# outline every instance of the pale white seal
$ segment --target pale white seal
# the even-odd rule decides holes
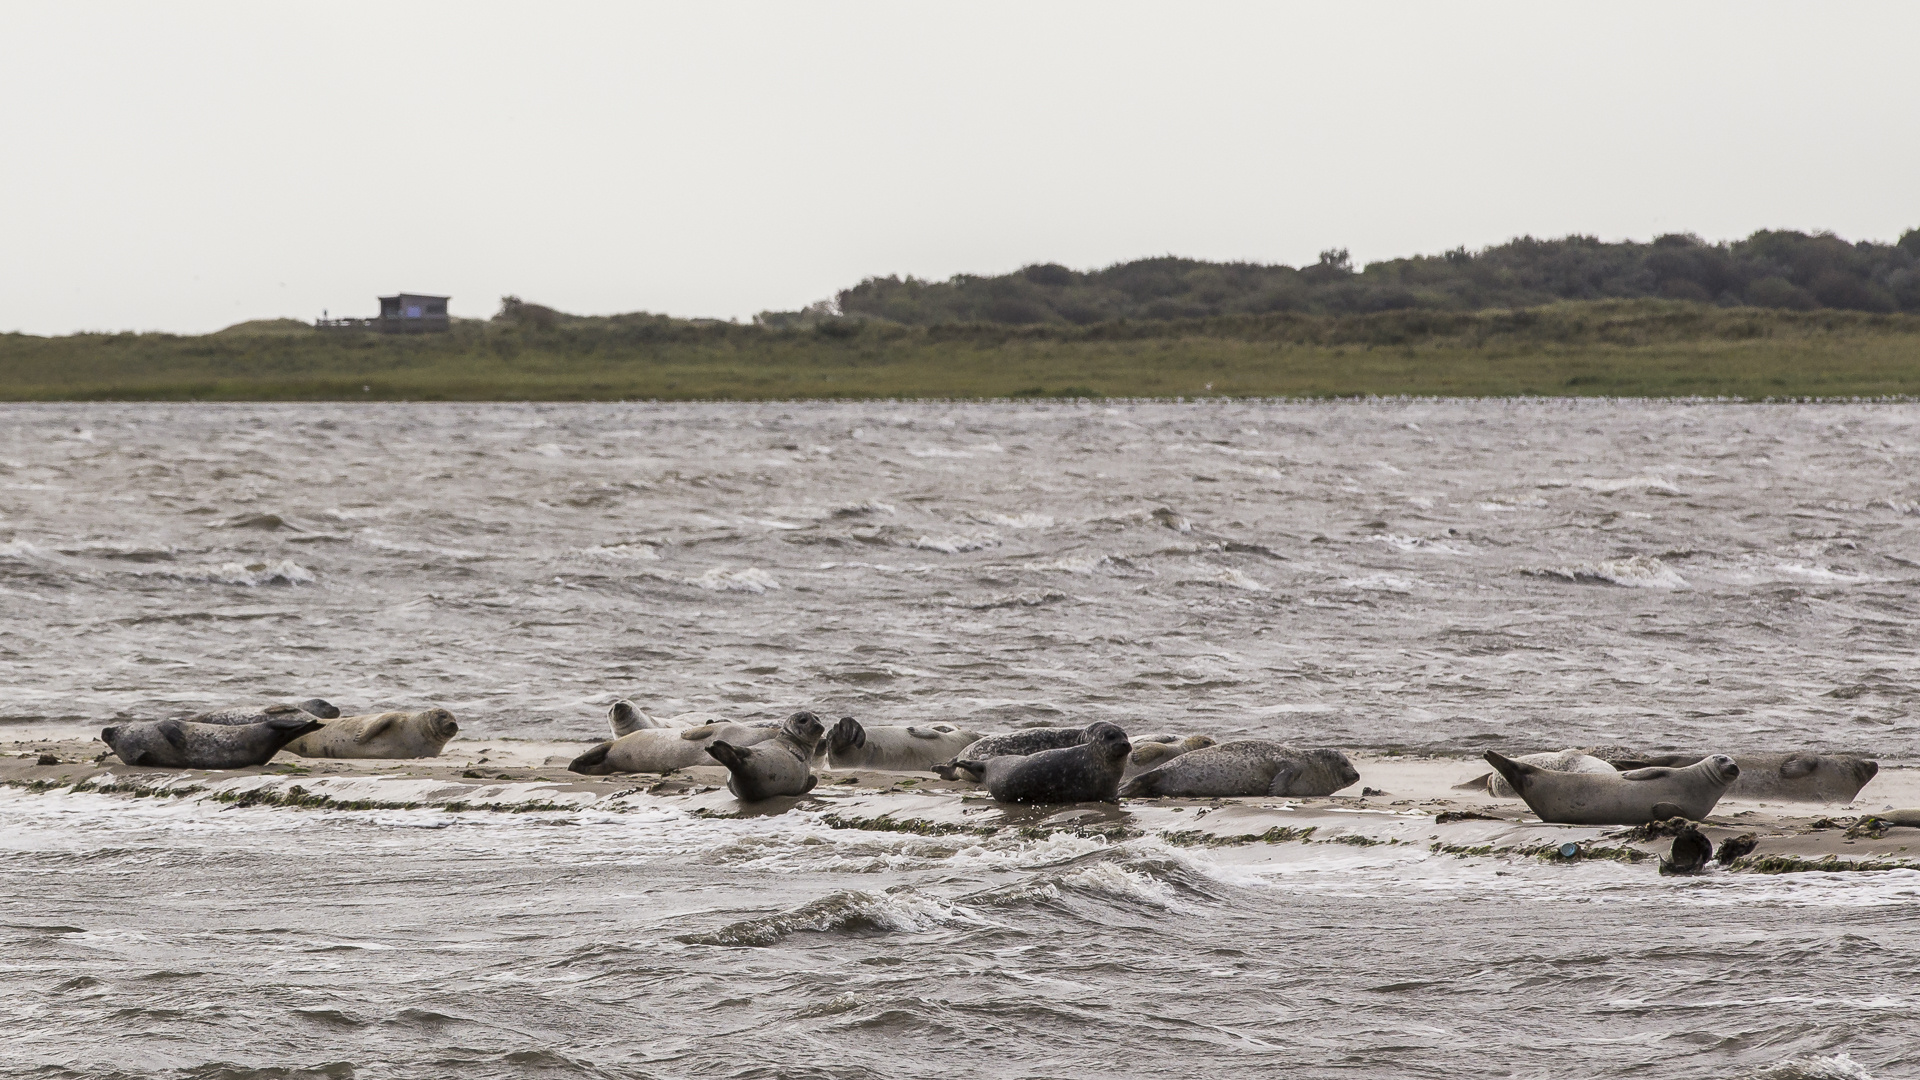
[[[351,758],[404,759],[436,757],[459,730],[453,713],[438,707],[415,712],[396,711],[347,717],[329,721],[320,729],[296,739],[284,748],[289,752],[303,757],[343,759]]]
[[[864,726],[852,717],[842,717],[827,733],[825,741],[827,763],[834,769],[861,768],[888,771],[927,771],[937,763],[948,761],[981,738],[980,734],[943,723],[913,726]]]
[[[603,775],[626,772],[650,772],[665,773],[680,769],[714,763],[706,748],[714,740],[725,741],[735,746],[750,746],[778,735],[778,730],[733,723],[719,723],[690,728],[644,729],[597,745],[568,764],[569,771],[589,775]]]
[[[1484,756],[1544,822],[1584,825],[1634,825],[1676,817],[1702,821],[1740,774],[1732,757],[1714,754],[1687,768],[1648,768],[1610,775],[1553,772],[1506,758],[1490,750]]]
[[[1610,762],[1578,749],[1567,749],[1556,753],[1541,753],[1519,756],[1511,760],[1549,771],[1603,775],[1619,771]],[[1496,798],[1520,798],[1519,794],[1498,771],[1485,773],[1462,784],[1454,785],[1454,790],[1481,790]]]
[[[1853,801],[1861,789],[1878,774],[1878,762],[1869,759],[1803,751],[1781,754],[1733,754],[1740,775],[1726,794],[1726,798],[1843,804]],[[1696,754],[1641,755],[1613,760],[1610,766],[1622,770],[1650,767],[1685,767],[1697,763],[1703,756]]]

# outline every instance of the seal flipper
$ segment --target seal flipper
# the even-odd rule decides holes
[[[1811,757],[1803,757],[1797,754],[1789,756],[1785,759],[1779,769],[1780,775],[1786,779],[1795,779],[1809,775],[1817,768],[1818,762],[1817,758]]]
[[[1687,820],[1688,816],[1684,810],[1676,804],[1665,801],[1653,804],[1650,811],[1653,821],[1663,821],[1678,817]]]
[[[1292,763],[1286,763],[1276,770],[1269,783],[1267,794],[1271,796],[1286,796],[1292,783],[1298,776],[1299,770],[1297,766]]]
[[[828,733],[827,737],[824,741],[829,751],[833,753],[843,754],[851,749],[864,746],[866,739],[864,729],[854,717],[846,716],[841,718]]]
[[[716,725],[707,725],[700,727],[688,729],[680,733],[680,738],[690,741],[700,741],[713,736]]]
[[[157,723],[156,730],[174,749],[182,749],[186,741],[186,732],[182,722],[177,720],[168,720]],[[268,722],[276,724],[281,722],[276,720]]]
[[[986,763],[980,760],[956,758],[949,762],[934,766],[932,771],[948,780],[961,780],[976,783],[980,783],[984,777]],[[960,776],[961,771],[971,775]]]
[[[818,781],[817,775],[809,775],[806,785],[802,789],[800,793],[805,794],[814,789]]]
[[[751,748],[736,747],[722,740],[717,740],[705,748],[708,754],[732,771],[740,767],[752,752]]]
[[[385,732],[407,714],[390,712],[382,715],[366,726],[365,730],[354,739],[357,744],[365,744]]]
[[[277,732],[297,731],[298,734],[303,734],[323,728],[327,725],[313,716],[297,710],[294,714],[270,718],[265,723]],[[169,741],[174,742],[173,736],[168,735]]]
[[[1453,785],[1451,790],[1470,791],[1487,791],[1489,781],[1494,773],[1484,773],[1479,776],[1464,783]]]
[[[574,759],[568,766],[567,770],[584,775],[604,775],[612,771],[604,766],[613,741],[608,741],[599,744]]]
[[[1662,779],[1672,775],[1675,770],[1664,766],[1654,766],[1634,770],[1620,774],[1621,779],[1632,781],[1641,781]]]

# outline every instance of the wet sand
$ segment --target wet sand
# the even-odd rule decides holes
[[[669,806],[703,817],[748,818],[794,811],[813,812],[835,828],[911,833],[1038,836],[1056,832],[1119,838],[1151,835],[1176,844],[1247,848],[1242,861],[1285,860],[1287,845],[1300,843],[1413,844],[1464,857],[1558,859],[1563,844],[1580,845],[1573,859],[1606,858],[1654,865],[1671,840],[1632,829],[1548,824],[1532,816],[1523,802],[1453,789],[1487,770],[1483,762],[1464,757],[1351,754],[1363,780],[1345,792],[1324,798],[1128,799],[1117,805],[1024,806],[996,803],[979,785],[917,773],[821,769],[814,793],[745,804],[726,791],[727,771],[716,765],[669,773],[583,777],[566,771],[566,764],[591,744],[496,739],[455,741],[440,758],[396,761],[309,759],[283,755],[261,768],[216,771],[131,767],[106,754],[102,742],[71,740],[14,741],[0,762],[0,784],[39,790],[95,790],[135,797],[161,796],[323,811],[436,808],[514,813]],[[1714,843],[1750,832],[1757,847],[1730,868],[1763,872],[1832,871],[1920,868],[1920,827],[1853,828],[1876,811],[1920,806],[1920,766],[1883,762],[1879,775],[1847,806],[1723,799],[1702,826]]]

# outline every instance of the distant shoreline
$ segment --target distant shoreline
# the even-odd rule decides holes
[[[203,337],[154,334],[0,335],[0,401],[735,401],[929,399],[1475,397],[1599,397],[1783,399],[1903,398],[1920,395],[1920,316],[1825,310],[1800,312],[1656,300],[1560,302],[1536,308],[1472,312],[1398,311],[1346,316],[1279,314],[1179,320],[1118,320],[1081,327],[956,324],[918,327],[849,318],[785,328],[650,316],[570,317],[546,326],[503,320],[460,322],[448,333],[401,336],[317,330],[289,321],[245,324]]]

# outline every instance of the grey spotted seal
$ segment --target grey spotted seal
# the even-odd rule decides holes
[[[1868,759],[1802,751],[1782,754],[1732,755],[1740,773],[1726,798],[1799,802],[1846,803],[1853,801],[1861,789],[1878,774],[1878,762]],[[1622,771],[1650,767],[1689,767],[1704,758],[1702,754],[1657,754],[1612,759],[1611,766]]]
[[[262,722],[250,724],[207,724],[175,720],[124,723],[103,728],[101,738],[124,764],[139,766],[208,769],[244,768],[264,764],[289,742],[323,727],[322,720],[300,711],[297,715],[278,715]]]
[[[705,750],[715,760],[726,766],[730,774],[728,790],[743,801],[754,802],[778,796],[797,796],[810,791],[818,781],[811,768],[815,748],[826,728],[813,712],[803,711],[791,714],[774,738],[751,746],[738,746],[724,740],[707,740]]]
[[[324,720],[337,719],[341,714],[339,709],[324,699],[314,698],[295,703],[281,703],[262,706],[250,705],[232,706],[200,713],[184,718],[187,722],[222,725],[244,725],[263,722],[277,716],[296,716],[302,713]]]
[[[1001,802],[1032,803],[1116,802],[1120,780],[1132,747],[1124,731],[1116,725],[1102,721],[1087,726],[1082,743],[1026,755],[1004,754],[983,760],[968,758],[956,759],[954,766],[980,776],[994,799]]]
[[[1686,768],[1651,767],[1608,775],[1554,772],[1512,760],[1490,750],[1484,756],[1544,822],[1583,825],[1635,825],[1676,817],[1704,820],[1741,772],[1731,756],[1714,754]]]
[[[585,775],[607,775],[626,772],[649,772],[666,773],[685,768],[713,763],[705,748],[714,740],[725,741],[735,746],[750,746],[777,736],[776,730],[735,723],[724,722],[689,728],[643,729],[599,744],[573,760],[568,770]]]
[[[1330,749],[1299,750],[1272,740],[1238,740],[1207,748],[1194,750],[1133,778],[1120,794],[1131,798],[1146,797],[1325,796],[1358,782],[1360,776],[1344,753]]]
[[[890,771],[928,771],[937,763],[949,761],[982,738],[980,734],[943,723],[914,726],[864,726],[851,716],[841,718],[825,736],[826,760],[835,769],[862,768]]]
[[[1580,749],[1568,749],[1555,753],[1542,753],[1519,756],[1512,760],[1550,771],[1602,775],[1618,771],[1612,763]],[[1485,773],[1462,784],[1454,785],[1454,790],[1481,790],[1496,798],[1519,798],[1519,794],[1498,771]]]
[[[348,717],[326,722],[324,727],[295,739],[283,749],[301,757],[344,759],[348,758],[405,759],[436,757],[460,729],[453,714],[445,709],[436,707],[415,712],[397,711]]]

